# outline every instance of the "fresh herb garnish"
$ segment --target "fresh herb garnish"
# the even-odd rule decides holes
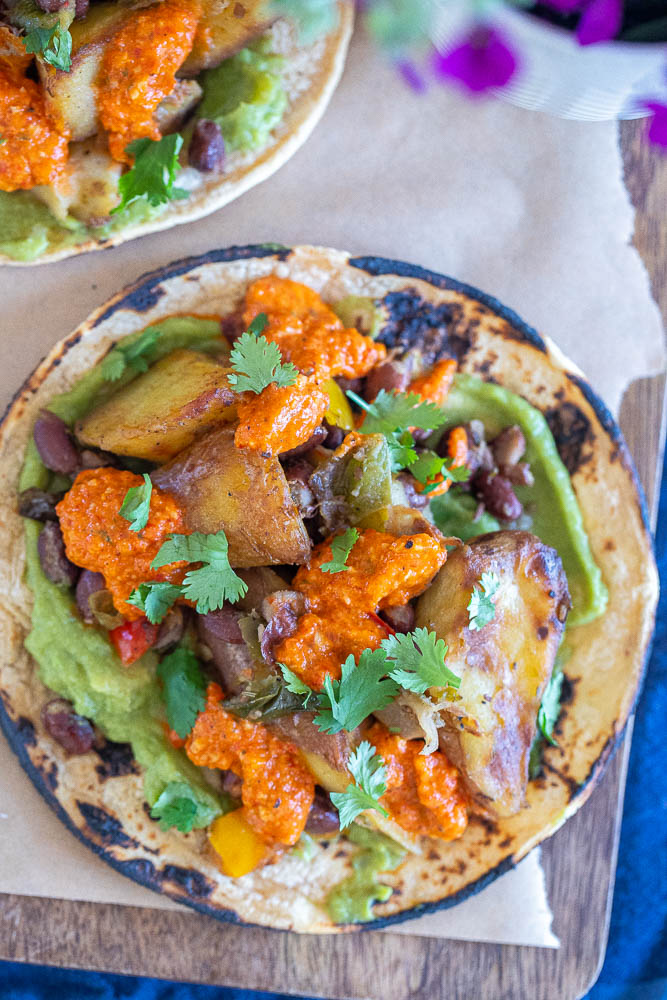
[[[129,529],[137,533],[145,528],[148,520],[150,509],[150,503],[152,492],[152,482],[148,474],[143,473],[144,484],[128,489],[119,512],[120,516],[130,522]]]
[[[466,466],[453,466],[451,458],[438,456],[434,451],[426,450],[419,454],[416,460],[408,465],[409,472],[425,487],[423,491],[424,495],[431,492],[440,485],[440,481],[431,482],[441,475],[444,481],[450,481],[456,483],[466,481],[470,476],[470,469]]]
[[[407,634],[397,634],[386,639],[381,644],[387,658],[386,668],[391,678],[403,688],[421,695],[431,687],[452,687],[458,689],[462,679],[444,664],[448,648],[444,641],[425,628],[417,628],[414,632]]]
[[[433,430],[441,426],[446,418],[444,413],[436,404],[424,400],[417,393],[404,393],[381,391],[372,403],[368,403],[349,389],[346,394],[358,406],[366,412],[366,416],[358,431],[363,434],[383,434],[389,445],[392,461],[392,471],[396,472],[413,464],[418,458],[410,428]]]
[[[59,25],[48,28],[44,27],[36,27],[26,34],[23,41],[27,53],[41,55],[45,61],[57,69],[69,73],[71,69],[72,39],[68,30]]]
[[[367,741],[363,741],[349,756],[347,767],[355,783],[349,784],[343,793],[331,793],[331,799],[339,814],[339,821],[341,829],[348,827],[363,812],[369,809],[376,810],[387,818],[388,812],[379,804],[379,799],[386,793],[387,769],[382,757],[375,753],[375,748]]]
[[[243,718],[251,718],[255,720],[266,720],[292,714],[305,708],[302,694],[293,692],[277,675],[272,673],[264,676],[257,675],[237,694],[225,700],[225,710]]]
[[[160,337],[160,331],[154,327],[148,327],[136,340],[128,344],[118,344],[107,356],[102,363],[101,372],[106,381],[115,381],[121,378],[128,368],[133,374],[138,374],[148,370],[149,366],[147,356]]]
[[[167,613],[174,603],[182,594],[182,588],[178,585],[165,582],[141,583],[138,588],[133,591],[127,599],[128,603],[140,609],[152,624],[160,624]]]
[[[191,798],[190,787],[184,782],[169,782],[152,807],[150,815],[154,819],[158,819],[161,829],[165,831],[173,827],[184,833],[188,833],[192,831],[197,812],[197,803]]]
[[[189,535],[173,534],[165,541],[151,564],[151,568],[156,569],[178,561],[203,564],[200,569],[190,570],[185,576],[182,586],[182,595],[195,603],[198,614],[206,614],[213,610],[220,609],[225,601],[235,602],[247,593],[247,584],[233,571],[228,558],[228,541],[223,530],[213,534],[194,533]]]
[[[315,692],[299,677],[283,664],[278,664],[286,684],[287,690],[296,695],[305,697],[303,704],[304,709],[308,705],[310,698],[314,696]]]
[[[385,652],[381,649],[372,650],[366,649],[361,653],[357,666],[353,655],[348,656],[342,666],[341,680],[333,680],[330,675],[326,675],[323,689],[318,695],[319,711],[314,720],[315,725],[323,732],[336,733],[342,730],[352,731],[371,714],[387,706],[399,692],[399,685],[387,675],[388,669]]]
[[[189,192],[174,186],[179,154],[183,143],[183,137],[176,132],[155,141],[145,137],[133,141],[126,148],[126,152],[134,157],[134,165],[119,178],[118,187],[122,202],[112,210],[112,214],[122,211],[132,202],[139,198],[145,198],[150,206],[158,206],[174,199],[188,198]]]
[[[268,323],[266,314],[260,313],[254,319],[246,332],[236,340],[230,356],[233,373],[228,376],[229,384],[239,392],[249,391],[258,394],[271,384],[275,384],[280,387],[286,387],[294,384],[298,376],[298,369],[291,363],[283,363],[280,350],[276,344],[267,340],[261,333]]]
[[[346,561],[352,549],[359,537],[358,530],[352,527],[347,529],[343,534],[338,536],[332,540],[331,546],[332,552],[332,559],[320,565],[320,570],[331,574],[345,571],[349,571]]]
[[[493,599],[497,594],[500,584],[500,577],[495,572],[483,572],[480,579],[481,591],[476,585],[473,589],[470,601],[467,607],[469,614],[469,623],[468,627],[471,631],[480,630],[495,618],[496,609]]]
[[[183,647],[177,647],[174,651],[163,658],[157,668],[157,673],[163,682],[163,693],[166,706],[167,721],[171,729],[175,731],[180,738],[186,738],[192,729],[199,713],[204,710],[206,703],[206,683],[196,656],[189,650]]]
[[[553,746],[558,746],[557,742],[553,737],[553,731],[560,713],[562,687],[564,674],[558,660],[555,661],[550,679],[545,689],[538,712],[538,727],[543,737]]]

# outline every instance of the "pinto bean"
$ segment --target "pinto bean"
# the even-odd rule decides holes
[[[93,746],[95,735],[93,727],[89,720],[75,713],[70,702],[59,698],[50,701],[43,706],[41,713],[43,724],[49,733],[69,754],[76,755],[88,752]]]
[[[523,511],[523,507],[516,495],[509,480],[505,477],[498,474],[494,475],[486,471],[481,471],[474,480],[474,487],[480,495],[489,513],[504,521],[513,521],[520,517]]]
[[[279,457],[282,462],[287,461],[304,455],[311,451],[316,447],[324,442],[327,436],[327,430],[325,426],[321,424],[314,432],[308,440],[302,444],[294,448],[282,453]]]
[[[219,125],[214,121],[207,119],[201,119],[195,126],[189,148],[188,159],[191,166],[200,171],[208,173],[215,172],[220,173],[224,170],[225,160],[225,144]]]
[[[490,447],[498,467],[516,465],[524,455],[526,448],[526,439],[519,425],[512,425],[502,430],[490,443]]]
[[[528,486],[534,485],[534,478],[530,466],[527,462],[518,462],[513,465],[500,465],[499,470],[500,474],[506,477],[513,485]]]
[[[38,553],[41,566],[46,577],[54,583],[72,586],[76,583],[79,575],[79,569],[66,557],[64,541],[59,524],[48,520],[40,533],[38,540]]]
[[[388,392],[396,391],[401,392],[407,388],[409,380],[409,374],[406,365],[396,360],[388,360],[372,369],[364,380],[363,397],[371,403],[382,389]]]
[[[19,496],[18,512],[21,516],[40,521],[58,521],[55,507],[64,494],[54,494],[32,487],[22,492]]]
[[[415,622],[415,612],[413,607],[409,604],[382,609],[381,616],[394,631],[400,633],[407,633],[413,630]]]
[[[282,640],[294,634],[297,628],[298,617],[304,611],[304,602],[303,595],[293,591],[280,591],[273,594],[263,602],[262,609],[269,621],[261,636],[260,645],[262,655],[266,662],[271,664],[275,662],[274,649]]]
[[[421,509],[426,507],[429,502],[429,494],[419,493],[416,488],[416,481],[412,475],[408,473],[402,473],[397,476],[404,488],[406,499],[409,506],[416,509]]]
[[[72,475],[76,470],[79,463],[79,456],[66,425],[59,417],[47,410],[42,410],[37,418],[33,432],[34,441],[41,459],[47,468],[62,475]]]
[[[83,570],[77,583],[76,590],[76,602],[83,619],[86,623],[91,624],[95,622],[95,618],[90,605],[90,597],[106,588],[104,576],[100,573],[87,570]]]
[[[333,833],[339,830],[339,816],[328,795],[322,788],[316,786],[314,799],[307,820],[305,828],[307,832],[315,834],[324,834]]]

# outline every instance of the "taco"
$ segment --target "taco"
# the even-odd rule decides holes
[[[103,307],[46,358],[12,402],[2,425],[2,580],[0,685],[3,729],[31,779],[67,826],[115,868],[145,885],[219,918],[311,933],[377,926],[453,904],[511,867],[583,805],[617,745],[636,698],[653,623],[658,585],[640,488],[619,429],[581,375],[547,342],[496,301],[463,284],[405,264],[322,249],[247,247],[215,252],[156,271]]]
[[[19,264],[53,261],[94,249],[100,249],[212,213],[279,169],[307,138],[321,116],[341,75],[352,25],[351,4],[340,4],[337,25],[310,42],[289,22],[275,17],[265,0],[92,0],[7,0],[0,8],[0,263]]]

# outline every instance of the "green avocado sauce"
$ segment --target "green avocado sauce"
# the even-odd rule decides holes
[[[376,902],[386,902],[392,894],[392,888],[381,881],[382,874],[395,870],[404,858],[405,849],[382,834],[367,829],[355,823],[346,832],[346,837],[361,848],[352,861],[353,874],[336,886],[327,897],[326,909],[334,923],[362,923],[374,918],[373,907]]]
[[[517,495],[532,518],[531,531],[558,551],[565,569],[573,604],[568,620],[568,627],[591,622],[605,611],[608,595],[600,570],[593,559],[581,512],[568,472],[558,454],[553,436],[543,415],[523,398],[499,386],[460,372],[455,378],[444,408],[447,415],[446,428],[475,419],[483,421],[489,438],[511,424],[518,424],[524,433],[527,444],[525,459],[530,465],[535,481],[532,487],[514,487]],[[431,509],[436,525],[446,534],[452,534],[465,539],[498,528],[498,522],[487,514],[473,524],[473,500],[453,491],[453,496],[446,494],[432,502]]]
[[[284,58],[270,52],[270,38],[262,39],[228,59],[216,68],[202,73],[199,79],[204,95],[196,116],[210,118],[220,124],[227,151],[253,152],[266,144],[273,129],[280,123],[287,106],[287,96],[283,83]],[[148,221],[167,210],[167,205],[152,206],[143,198],[135,200],[102,227],[89,227],[72,217],[65,222],[59,221],[32,191],[0,192],[0,253],[18,261],[32,261],[46,253],[85,243],[92,239],[104,240],[130,226]]]
[[[32,628],[25,645],[39,665],[39,676],[46,686],[73,703],[76,712],[92,720],[110,740],[130,743],[136,760],[144,770],[144,793],[151,807],[171,784],[187,785],[197,810],[193,825],[198,828],[208,826],[216,816],[227,810],[229,804],[204,781],[201,770],[190,762],[183,750],[176,750],[166,738],[163,726],[165,715],[156,674],[157,656],[149,651],[129,669],[123,666],[104,630],[84,624],[78,614],[72,592],[49,581],[42,572],[37,551],[40,524],[26,518],[26,578],[34,597]],[[154,326],[161,332],[147,359],[151,364],[177,348],[188,347],[208,351],[221,348],[219,322],[191,317],[171,317]],[[100,363],[77,382],[71,391],[53,399],[48,407],[70,425],[139,374],[129,369],[115,382],[105,381]],[[52,481],[52,475],[44,466],[31,439],[20,479],[20,490],[34,486],[45,489]],[[123,347],[137,340],[145,330],[124,339]]]

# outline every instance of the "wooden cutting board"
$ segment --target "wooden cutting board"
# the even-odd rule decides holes
[[[629,732],[608,771],[586,806],[544,846],[542,855],[556,932],[562,943],[560,951],[381,934],[317,938],[224,925],[194,914],[0,894],[0,958],[69,967],[76,967],[330,998],[372,998],[376,1000],[524,1000],[573,1000],[585,994],[599,971],[605,950],[630,736]],[[627,186],[637,209],[636,244],[649,270],[655,295],[667,319],[667,158],[640,141],[643,124],[632,122],[621,127]],[[664,434],[665,380],[663,376],[634,382],[624,398],[620,422],[636,462],[652,515],[656,517]]]

